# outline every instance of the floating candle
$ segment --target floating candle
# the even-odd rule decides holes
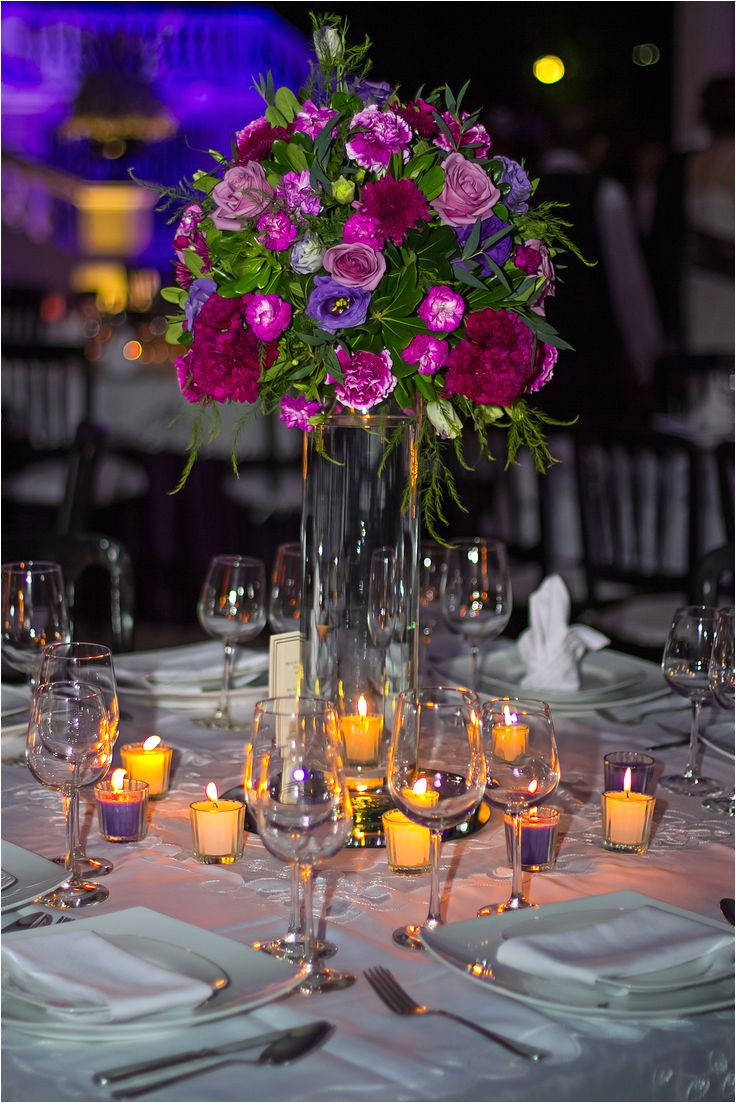
[[[389,869],[393,872],[401,874],[414,874],[427,872],[430,868],[430,830],[415,823],[402,814],[397,808],[384,813],[382,817]]]
[[[97,785],[94,790],[97,803],[99,827],[103,837],[109,841],[121,843],[135,841],[144,838],[147,828],[148,783],[128,778],[125,769],[116,769],[108,780]]]
[[[429,788],[427,779],[422,777],[416,780],[412,787],[404,787],[401,791],[403,799],[413,808],[419,810],[423,808],[428,808],[437,805],[439,799],[439,795],[437,791]]]
[[[513,762],[526,753],[528,743],[529,731],[528,725],[519,722],[518,715],[505,705],[503,711],[505,723],[493,725],[492,734],[492,755],[506,762]]]
[[[231,864],[242,856],[243,848],[243,837],[245,806],[241,801],[219,799],[217,788],[211,781],[205,788],[207,800],[194,802],[190,806],[190,814],[194,843],[194,855],[197,860],[205,864]]]
[[[121,758],[124,766],[131,779],[148,782],[149,796],[152,800],[162,797],[169,791],[172,748],[163,744],[159,736],[151,736],[141,743],[126,744],[121,747]]]
[[[356,715],[345,715],[340,718],[340,727],[345,743],[347,762],[352,765],[363,766],[377,765],[380,741],[383,730],[383,718],[379,715],[369,715],[366,698],[361,694],[358,702]]]
[[[631,768],[625,770],[623,791],[607,791],[602,794],[602,846],[607,849],[641,853],[645,852],[648,848],[655,802],[655,797],[646,794],[631,792]]]

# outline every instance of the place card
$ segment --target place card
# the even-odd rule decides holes
[[[268,693],[269,697],[296,697],[299,691],[301,650],[301,636],[298,631],[271,635],[269,642],[269,666]]]

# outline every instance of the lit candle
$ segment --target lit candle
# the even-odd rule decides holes
[[[358,702],[357,715],[346,715],[341,718],[340,725],[346,748],[346,756],[349,763],[362,766],[374,765],[378,763],[380,739],[383,731],[383,718],[379,715],[369,715],[366,698],[361,694]]]
[[[521,862],[523,871],[537,872],[552,868],[555,860],[556,840],[559,821],[559,810],[550,807],[543,806],[531,808],[521,815]],[[511,845],[513,828],[512,817],[505,814],[504,819],[508,859],[511,863]]]
[[[519,722],[517,713],[512,712],[506,704],[503,708],[505,723],[493,725],[492,734],[492,754],[503,761],[511,763],[526,753],[529,733],[529,726]]]
[[[121,843],[140,840],[145,836],[147,828],[147,807],[149,787],[147,783],[131,779],[127,775],[125,769],[116,769],[108,780],[97,785],[94,790],[97,803],[100,833],[109,841]]]
[[[147,782],[149,787],[149,797],[155,799],[163,796],[169,791],[170,771],[173,749],[163,744],[159,736],[152,736],[141,743],[126,744],[121,747],[121,756],[124,767],[132,779]]]
[[[427,779],[422,777],[416,780],[412,788],[406,787],[401,790],[402,797],[410,806],[419,810],[437,805],[440,796],[436,790],[429,789]]]
[[[231,864],[242,855],[245,806],[241,801],[219,799],[216,785],[211,782],[205,787],[206,800],[194,802],[190,805],[190,813],[194,843],[194,855],[197,860],[206,864]]]
[[[430,833],[429,829],[413,822],[396,808],[384,813],[382,817],[389,869],[393,872],[403,874],[411,874],[427,872],[430,867]]]
[[[648,848],[655,801],[655,797],[631,791],[631,770],[627,769],[624,776],[624,791],[607,791],[602,794],[603,846],[608,849],[642,853]]]

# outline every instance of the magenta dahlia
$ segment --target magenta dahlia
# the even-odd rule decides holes
[[[397,246],[402,243],[407,233],[411,229],[421,220],[428,220],[431,216],[426,199],[414,181],[410,179],[397,180],[389,174],[374,182],[364,185],[361,194],[361,213],[372,217],[380,226],[380,232],[386,238],[390,238]]]

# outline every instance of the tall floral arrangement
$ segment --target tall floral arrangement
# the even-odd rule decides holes
[[[444,450],[450,440],[463,464],[462,430],[471,425],[485,454],[489,425],[507,429],[507,462],[512,463],[521,444],[531,448],[540,471],[551,461],[543,430],[548,418],[529,401],[551,378],[562,341],[545,317],[545,301],[555,293],[555,259],[571,243],[551,204],[534,205],[536,184],[522,164],[494,152],[492,136],[464,104],[467,85],[456,95],[447,87],[409,99],[386,83],[367,80],[369,40],[351,47],[338,17],[313,18],[316,60],[300,93],[274,87],[270,73],[257,81],[265,113],[235,134],[230,157],[211,150],[213,165],[173,189],[161,189],[164,208],[175,203],[175,284],[161,293],[178,310],[168,318],[167,338],[182,348],[175,367],[184,399],[198,407],[184,480],[207,433],[217,429],[219,404],[235,403],[266,412],[278,409],[285,424],[309,433],[335,411],[346,408],[368,415],[379,408],[421,413],[420,472],[425,523],[432,532],[442,519],[445,492],[457,497]]]

